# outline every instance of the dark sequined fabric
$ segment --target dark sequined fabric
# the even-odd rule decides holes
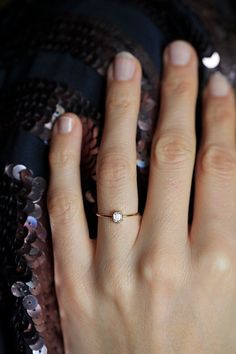
[[[0,311],[6,328],[4,334],[10,333],[9,353],[59,354],[64,352],[57,301],[54,287],[52,243],[46,201],[48,174],[47,153],[50,146],[51,130],[57,118],[66,111],[74,112],[79,115],[83,125],[83,136],[81,162],[81,172],[83,199],[91,238],[96,238],[97,233],[96,160],[102,135],[105,115],[104,107],[106,75],[107,68],[117,52],[124,50],[130,51],[141,61],[143,70],[140,107],[137,123],[137,133],[136,137],[139,204],[139,213],[144,211],[147,190],[151,142],[157,120],[159,104],[159,89],[161,70],[161,54],[165,45],[172,39],[182,38],[191,41],[198,53],[200,61],[200,84],[203,85],[211,70],[219,69],[226,73],[232,82],[235,83],[236,57],[230,48],[236,36],[235,24],[232,13],[223,15],[229,20],[221,23],[219,14],[211,1],[204,2],[204,6],[196,1],[177,1],[145,0],[114,1],[114,5],[124,8],[128,17],[129,10],[135,9],[133,16],[141,16],[150,22],[150,29],[155,28],[156,41],[150,40],[154,49],[151,53],[144,37],[139,41],[135,36],[135,32],[123,18],[124,26],[118,25],[108,5],[100,15],[95,15],[95,3],[93,8],[86,3],[88,15],[82,5],[79,11],[76,6],[81,1],[57,2],[54,9],[44,1],[18,1],[4,9],[4,22],[0,35],[1,50],[0,56],[0,134],[2,145],[0,156]],[[207,69],[202,62],[202,58],[210,58],[214,53],[218,53],[221,59],[220,63]],[[199,103],[197,113],[197,135],[201,132]],[[189,219],[191,223],[193,193],[191,193]],[[111,21],[104,17],[110,11]],[[146,22],[142,32],[149,31]]]
[[[23,165],[9,164],[5,166],[4,174],[4,178],[1,182],[1,198],[3,198],[1,205],[1,235],[5,237],[5,240],[1,240],[7,249],[1,248],[1,252],[4,259],[3,264],[6,272],[5,276],[5,280],[10,288],[12,295],[16,298],[15,303],[15,307],[12,313],[12,330],[16,331],[15,335],[21,333],[20,347],[19,352],[24,353],[29,349],[34,353],[40,353],[45,354],[48,352],[63,353],[63,346],[60,331],[60,323],[54,287],[52,255],[52,250],[47,230],[49,221],[45,219],[46,215],[43,211],[45,208],[45,192],[47,185],[46,180],[39,176],[34,176],[34,172]],[[9,254],[12,258],[10,261]]]

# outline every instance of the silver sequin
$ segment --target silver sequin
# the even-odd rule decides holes
[[[30,215],[35,217],[37,219],[41,218],[42,214],[42,212],[41,208],[38,204],[34,204],[34,208],[30,213]]]
[[[12,285],[11,290],[12,294],[17,297],[22,297],[28,294],[29,294],[29,289],[27,285],[25,283],[21,282],[16,282]]]
[[[148,166],[149,164],[147,160],[138,160],[140,159],[136,160],[136,165],[140,168],[144,168]]]
[[[36,308],[38,304],[38,301],[36,297],[32,295],[28,295],[23,298],[23,305],[26,310],[32,310]]]
[[[37,188],[41,193],[41,194],[45,191],[47,184],[45,179],[41,177],[35,177],[32,182],[32,187]]]
[[[42,313],[41,308],[42,307],[38,304],[35,308],[31,310],[27,310],[27,312],[32,319],[38,319],[40,318]]]
[[[28,168],[24,165],[19,164],[15,166],[14,166],[12,170],[12,173],[13,177],[17,179],[18,180],[22,179],[21,178],[20,173],[22,170],[26,170]]]
[[[31,345],[28,346],[34,351],[37,350],[41,350],[43,348],[44,344],[44,339],[41,337],[39,337],[39,338],[36,343],[35,343]]]
[[[6,175],[7,174],[8,177],[12,177],[12,170],[14,166],[14,164],[13,163],[6,165],[6,166],[4,171]]]
[[[47,349],[45,345],[40,349],[38,350],[33,350],[33,354],[47,354]]]

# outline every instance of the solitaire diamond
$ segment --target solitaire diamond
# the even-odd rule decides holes
[[[112,216],[113,222],[118,223],[119,223],[123,220],[123,216],[121,212],[117,211],[113,213]]]

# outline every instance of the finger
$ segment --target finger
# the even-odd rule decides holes
[[[219,73],[215,73],[211,78],[204,94],[203,134],[196,163],[194,214],[191,233],[192,242],[208,242],[219,235],[224,236],[224,242],[227,237],[235,239],[236,223],[236,160],[235,137],[236,118],[235,105],[235,96],[233,90],[225,77]]]
[[[195,130],[195,114],[198,85],[198,62],[196,53],[192,46],[186,42],[182,41],[175,41],[165,50],[164,57],[164,70],[161,93],[161,102],[159,118],[153,140],[151,154],[149,181],[147,199],[140,232],[140,248],[145,249],[144,244],[155,253],[155,249],[174,249],[175,253],[185,247],[188,234],[188,211],[191,187],[191,183],[195,158],[196,143]]]
[[[121,211],[125,214],[132,214],[138,212],[137,172],[136,174],[136,141],[137,119],[140,105],[141,83],[141,66],[138,60],[130,54],[123,54],[125,55],[118,54],[115,59],[114,64],[109,67],[107,81],[106,109],[104,130],[97,160],[97,190],[98,212],[102,214],[111,215],[115,210]],[[98,263],[102,264],[106,264],[108,259],[120,259],[128,253],[137,235],[139,227],[139,216],[133,216],[124,219],[121,223],[116,224],[109,218],[98,217],[98,231],[96,255]]]
[[[92,259],[93,245],[89,236],[81,191],[80,174],[81,142],[82,138],[82,125],[80,120],[75,114],[69,113],[59,118],[58,122],[54,126],[52,137],[50,144],[49,158],[50,174],[50,180],[47,198],[47,202],[52,233],[55,266],[56,270],[56,276],[65,281],[83,275],[89,267]]]

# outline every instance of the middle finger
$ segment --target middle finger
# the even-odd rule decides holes
[[[183,41],[175,41],[165,50],[164,61],[164,73],[162,83],[160,113],[157,128],[155,132],[152,144],[150,172],[147,198],[140,233],[140,243],[141,249],[146,248],[143,243],[155,254],[157,250],[174,250],[175,254],[179,249],[182,252],[185,248],[188,235],[188,212],[192,178],[195,159],[196,144],[195,119],[196,102],[198,89],[198,62],[196,53],[192,46],[188,43]]]

